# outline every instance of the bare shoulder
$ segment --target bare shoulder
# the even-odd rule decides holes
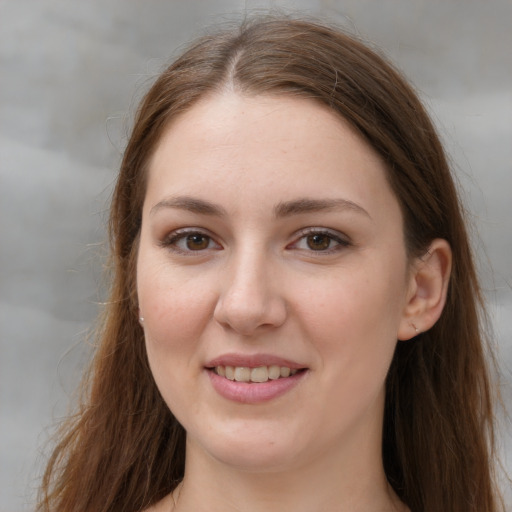
[[[144,511],[145,512],[172,512],[174,509],[174,503],[172,497],[172,493],[170,493],[161,500]]]

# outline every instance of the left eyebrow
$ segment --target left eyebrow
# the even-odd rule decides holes
[[[333,210],[347,210],[362,214],[371,219],[370,214],[361,206],[349,200],[340,198],[330,199],[320,199],[302,198],[293,201],[281,202],[274,208],[274,214],[276,218],[288,217],[292,215]]]

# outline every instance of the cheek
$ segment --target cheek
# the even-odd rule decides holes
[[[301,306],[301,314],[316,332],[330,332],[329,338],[343,337],[345,333],[368,332],[376,329],[380,330],[381,337],[393,332],[395,336],[403,305],[404,285],[403,277],[399,272],[393,273],[387,268],[380,272],[377,268],[372,272],[368,272],[367,267],[361,270],[354,269],[349,272],[344,272],[337,276],[327,276],[324,283],[315,283],[315,286],[298,290],[295,295],[302,297]]]
[[[149,358],[154,354],[159,356],[179,353],[192,350],[213,311],[213,295],[206,277],[191,279],[177,269],[165,264],[140,258],[137,271],[137,287],[139,304],[144,321]]]
[[[381,381],[385,378],[396,344],[403,306],[405,284],[403,266],[399,265],[386,265],[382,263],[361,266],[361,270],[353,268],[351,272],[343,272],[334,279],[326,279],[322,286],[316,286],[312,289],[304,289],[300,292],[304,299],[300,305],[301,311],[298,316],[303,319],[303,329],[307,330],[309,338],[313,341],[321,357],[322,364],[333,381],[340,378],[340,374],[346,375],[355,386],[359,385],[363,386],[369,375],[374,375],[377,381]]]
[[[138,265],[137,283],[139,303],[144,320],[145,341],[149,364],[156,384],[168,406],[181,422],[183,411],[191,408],[190,404],[194,404],[194,388],[183,386],[183,382],[194,382],[199,371],[200,343],[211,312],[212,296],[205,281],[188,279],[176,269],[165,264],[155,263],[141,258]]]

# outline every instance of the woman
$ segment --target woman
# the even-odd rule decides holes
[[[500,504],[493,477],[493,408],[481,326],[481,298],[461,209],[440,142],[416,95],[393,68],[360,42],[324,25],[300,20],[265,18],[246,22],[239,30],[216,33],[197,41],[158,78],[139,108],[120,171],[111,209],[113,285],[97,352],[84,386],[84,399],[78,414],[66,425],[46,471],[39,510],[108,511],[272,511],[498,511]]]

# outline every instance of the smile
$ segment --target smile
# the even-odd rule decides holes
[[[205,367],[206,373],[213,388],[220,396],[227,400],[245,404],[258,404],[270,401],[289,393],[305,379],[309,373],[309,368],[303,366],[299,363],[271,355],[260,354],[251,356],[232,354],[227,354],[211,360]]]
[[[264,383],[270,380],[276,380],[289,377],[294,375],[300,371],[299,369],[294,369],[284,366],[273,365],[269,366],[261,366],[252,368],[241,366],[228,366],[216,366],[212,370],[218,375],[232,381],[256,383]]]

